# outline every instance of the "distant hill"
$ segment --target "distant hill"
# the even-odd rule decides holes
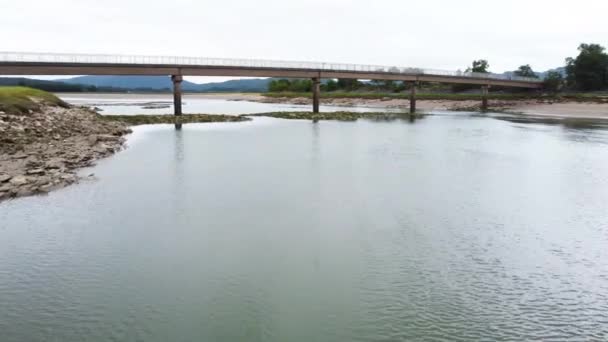
[[[237,80],[231,80],[223,82],[208,83],[202,84],[198,84],[198,91],[205,92],[266,92],[268,89],[268,83],[273,79],[241,79]]]
[[[98,87],[108,87],[128,89],[133,89],[170,90],[172,87],[172,83],[169,76],[104,76],[82,76],[55,80],[70,84],[75,84],[90,85]],[[184,80],[182,84],[182,89],[189,90],[199,85]]]
[[[72,84],[61,82],[45,80],[41,80],[25,78],[21,77],[0,77],[0,86],[25,86],[52,92],[76,92],[95,91],[99,91],[98,87],[84,85],[80,84]]]
[[[121,88],[131,90],[150,90],[159,91],[172,89],[172,83],[170,77],[166,76],[107,76],[85,76],[56,80],[62,82],[70,84],[77,84],[101,87]],[[201,84],[194,83],[186,80],[182,81],[182,90],[189,92],[266,92],[269,79],[240,79],[220,82]]]

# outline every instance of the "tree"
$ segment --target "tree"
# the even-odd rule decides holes
[[[564,79],[561,73],[557,71],[549,71],[546,75],[543,81],[543,87],[548,91],[555,92],[559,91],[562,87],[564,82]]]
[[[334,91],[338,89],[338,85],[336,81],[334,79],[330,79],[326,82],[325,86],[325,90],[328,91]]]
[[[519,67],[519,69],[514,72],[515,77],[516,76],[523,77],[535,78],[539,78],[538,76],[533,70],[529,64],[527,65],[523,65]]]
[[[360,85],[357,79],[344,79],[340,78],[337,82],[338,88],[344,90],[350,91],[358,89]]]
[[[472,63],[472,67],[467,68],[466,71],[467,72],[484,73],[488,73],[489,65],[488,61],[486,60],[480,59],[482,60],[474,60]]]
[[[281,92],[288,91],[291,84],[290,80],[284,79],[281,79],[277,80],[272,80],[269,84],[267,89],[271,92]]]
[[[310,92],[312,89],[312,81],[308,79],[297,79],[291,81],[291,84],[288,90],[290,91],[297,92]]]
[[[608,57],[603,46],[596,44],[581,44],[578,49],[580,54],[575,58],[566,58],[566,65],[567,79],[570,86],[583,90],[599,90],[608,87]]]
[[[310,92],[312,88],[312,80],[303,80],[297,79],[293,80],[285,79],[280,79],[278,80],[272,80],[269,84],[267,89],[271,92],[283,92],[287,91],[296,92]]]
[[[392,85],[392,87],[391,91],[395,93],[399,93],[405,90],[406,88],[406,82],[400,81],[394,81]]]

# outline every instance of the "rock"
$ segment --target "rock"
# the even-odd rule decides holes
[[[13,177],[7,174],[0,174],[0,183],[6,182],[10,180]]]
[[[118,136],[106,134],[98,134],[97,137],[97,141],[107,142],[110,141],[116,141],[120,138]]]
[[[44,174],[46,170],[39,168],[35,169],[31,169],[26,171],[27,174],[32,175],[37,175]]]
[[[70,182],[74,181],[76,178],[77,177],[73,174],[65,174],[60,176],[60,179]]]
[[[51,191],[54,187],[54,185],[52,184],[47,184],[38,188],[39,191],[45,193],[47,193]]]
[[[12,159],[24,159],[28,157],[28,155],[22,152],[19,152],[17,153],[12,156]]]
[[[21,197],[30,196],[34,194],[36,194],[35,193],[34,189],[27,188],[23,188],[16,191],[18,192],[15,193],[17,197]]]
[[[95,147],[95,151],[102,154],[106,152],[106,151],[111,147],[104,143],[101,143]]]
[[[97,137],[96,135],[92,135],[87,138],[87,143],[88,141],[89,146],[94,146],[97,142]]]
[[[53,159],[47,162],[46,161],[45,168],[48,169],[59,169],[64,168],[65,164],[63,159],[57,158],[58,159]]]
[[[42,166],[42,162],[38,159],[35,157],[29,157],[25,165],[28,168],[39,168]]]
[[[15,197],[15,192],[13,191],[2,191],[4,192],[0,192],[0,201],[8,199]]]
[[[52,179],[51,176],[45,175],[44,176],[40,176],[35,179],[35,184],[38,186],[42,186],[51,183]]]
[[[9,182],[11,184],[17,186],[19,186],[27,184],[29,181],[27,177],[23,175],[17,175],[19,176],[12,177]]]

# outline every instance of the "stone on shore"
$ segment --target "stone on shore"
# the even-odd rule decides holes
[[[19,186],[24,185],[28,183],[28,179],[27,177],[22,175],[17,175],[19,176],[12,177],[9,182],[11,185],[15,186]]]

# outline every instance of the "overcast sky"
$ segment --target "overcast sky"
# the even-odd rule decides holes
[[[140,54],[323,61],[420,67],[454,70],[463,69],[474,59],[488,59],[493,72],[512,70],[523,64],[531,64],[534,69],[540,71],[563,65],[564,58],[575,55],[580,42],[593,42],[608,46],[608,0],[511,0],[507,1],[473,0],[425,0],[417,1],[395,0],[222,0],[218,1],[200,0],[0,0],[0,31],[3,37],[0,50],[12,51]]]

